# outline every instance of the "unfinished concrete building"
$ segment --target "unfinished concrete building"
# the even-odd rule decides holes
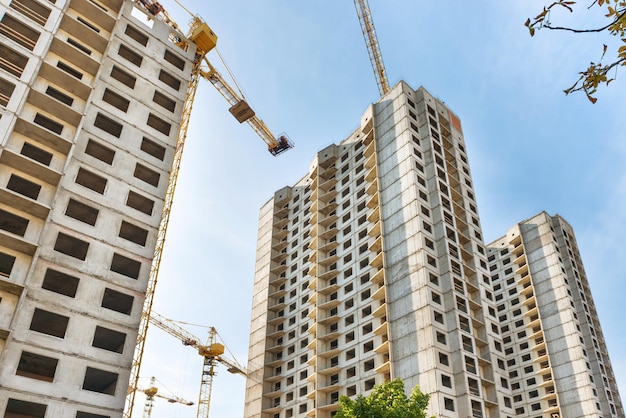
[[[519,308],[502,302],[517,284],[520,292],[529,295],[518,236],[500,244],[516,254],[503,268],[517,283],[505,288],[488,263],[506,263],[484,245],[460,120],[442,103],[422,88],[414,90],[402,82],[364,112],[359,128],[346,139],[317,153],[306,176],[292,186],[281,189],[261,208],[253,295],[245,418],[333,417],[340,395],[368,394],[375,384],[401,377],[409,389],[416,385],[431,396],[428,415],[443,417],[503,418],[522,417],[541,418],[602,416],[624,418],[599,327],[582,329],[591,370],[575,390],[563,381],[552,384],[543,365],[546,347],[535,330],[537,309],[544,305],[546,321],[554,303],[551,293],[520,301],[527,336],[512,336]],[[583,391],[590,403],[580,415],[574,407]],[[572,299],[581,320],[585,318],[582,295]],[[556,360],[562,353],[548,347],[546,352],[554,351],[553,378],[557,380]],[[558,336],[549,334],[550,324],[545,323],[545,345]],[[536,256],[528,234],[529,260]],[[597,325],[596,313],[590,310],[588,322]],[[559,234],[559,246],[566,245],[564,232]],[[520,364],[533,370],[519,371]],[[596,414],[596,400],[602,409]],[[583,360],[577,367],[587,368]],[[565,267],[574,276],[573,267]]]
[[[365,394],[376,384],[399,376],[410,388],[417,384],[431,396],[430,413],[443,417],[499,417],[514,416],[502,342],[496,318],[488,315],[495,307],[484,246],[460,121],[446,106],[422,88],[415,91],[402,81],[363,114],[359,129],[343,142],[320,151],[303,179],[293,186],[281,190],[261,209],[253,306],[245,416],[251,418],[332,417],[340,395]]]
[[[0,4],[0,417],[121,417],[124,404],[135,343],[175,143],[195,48],[164,24],[151,20],[129,0],[11,0]]]
[[[624,412],[607,349],[573,231],[570,225],[560,216],[551,216],[543,212],[510,228],[505,235],[489,245],[489,262],[498,318],[500,322],[516,417],[548,416],[553,417],[613,417],[624,418]]]

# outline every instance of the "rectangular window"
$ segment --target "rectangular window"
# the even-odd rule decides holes
[[[81,260],[85,260],[89,247],[89,243],[79,239],[63,233],[59,232],[57,239],[54,246],[54,250],[59,252]]]
[[[142,63],[142,58],[141,56],[122,44],[119,48],[118,53],[119,55],[138,67],[140,67]]]
[[[97,414],[89,413],[81,411],[77,411],[76,416],[75,418],[110,418],[110,416],[106,416]]]
[[[150,113],[147,121],[147,125],[164,134],[169,136],[171,128],[171,124],[151,113]]]
[[[56,65],[57,67],[58,68],[75,78],[79,79],[80,81],[83,77],[83,73],[79,71],[65,63],[61,61],[58,61]]]
[[[77,20],[90,29],[97,33],[101,32],[100,31],[100,29],[93,24],[84,19],[83,17],[79,16],[78,15]]]
[[[131,315],[132,307],[134,301],[134,297],[111,289],[110,288],[106,288],[103,296],[101,306],[108,309],[127,315]]]
[[[166,50],[164,56],[165,61],[169,62],[171,64],[177,68],[181,70],[184,70],[185,65],[185,61],[183,59],[172,52],[168,50]]]
[[[118,273],[130,278],[134,279],[138,279],[140,272],[141,262],[137,261],[121,255],[115,252],[112,259],[110,270]]]
[[[139,194],[130,190],[127,198],[126,205],[148,215],[152,215],[154,205],[154,201],[151,200]]]
[[[78,184],[88,188],[100,194],[104,194],[105,189],[107,184],[107,179],[84,169],[80,168],[77,174],[75,181]]]
[[[133,175],[135,177],[155,187],[158,187],[160,177],[159,173],[141,164],[137,163]]]
[[[181,81],[177,78],[169,73],[163,70],[160,70],[159,76],[159,80],[161,81],[173,89],[177,91],[179,90],[181,85]]]
[[[40,33],[34,30],[8,14],[5,14],[0,21],[0,33],[10,39],[31,51],[33,50],[39,37]]]
[[[102,100],[111,105],[124,112],[127,112],[130,103],[128,99],[127,99],[107,88],[106,88],[104,92]]]
[[[5,253],[4,252],[0,252],[0,276],[9,277],[13,268],[16,259],[17,258],[13,256]]]
[[[148,231],[144,229],[132,224],[125,221],[122,221],[119,233],[120,237],[145,247]]]
[[[98,369],[87,367],[82,387],[82,389],[109,395],[115,395],[116,386],[118,378],[118,374]]]
[[[166,148],[162,146],[151,140],[145,137],[144,137],[141,144],[140,149],[150,155],[162,161],[164,160]]]
[[[75,297],[80,280],[76,277],[48,268],[45,273],[42,285],[42,288],[47,290],[73,298]]]
[[[16,175],[12,174],[7,184],[6,188],[22,195],[30,198],[36,201],[41,190],[41,186],[37,184]]]
[[[110,73],[111,77],[134,90],[134,87],[136,82],[136,78],[125,71],[114,65]]]
[[[0,105],[6,107],[8,104],[11,96],[15,88],[15,84],[12,83],[0,77]]]
[[[58,359],[48,357],[37,354],[23,351],[20,358],[16,372],[16,375],[49,382],[53,382],[58,362]]]
[[[87,47],[75,40],[71,38],[67,38],[67,43],[73,46],[78,49],[84,53],[88,55],[91,55],[92,51]]]
[[[73,104],[74,99],[70,96],[62,92],[51,86],[48,86],[46,90],[46,94],[51,97],[52,97],[61,102],[69,106]]]
[[[34,123],[47,129],[59,135],[61,134],[64,128],[62,124],[51,119],[39,113],[37,113],[34,119]]]
[[[125,34],[138,43],[144,46],[146,46],[148,42],[148,36],[147,36],[134,27],[128,24],[125,30]]]
[[[0,209],[0,229],[16,235],[22,236],[22,238],[25,234],[28,226],[29,220],[4,210]]]
[[[34,331],[64,339],[69,319],[68,317],[37,308],[35,308],[29,329]]]
[[[45,404],[41,404],[9,398],[5,412],[5,417],[16,417],[39,418],[44,418],[46,414],[46,410],[47,406]]]
[[[30,19],[39,25],[44,26],[51,12],[49,8],[45,7],[35,0],[14,0],[10,2],[10,7],[14,10]],[[50,2],[54,4],[54,1]]]
[[[70,198],[65,212],[65,215],[78,220],[87,224],[94,226],[96,222],[99,212],[99,210],[80,202]]]
[[[0,69],[1,69],[19,78],[21,76],[24,69],[28,61],[28,58],[8,47],[4,45],[0,44],[0,57],[4,58],[0,61]]]
[[[113,159],[114,161],[115,151],[112,149],[107,147],[96,141],[89,139],[87,145],[85,149],[85,153],[99,160],[104,162],[109,165],[112,165]]]
[[[98,326],[96,326],[95,332],[92,344],[92,346],[116,353],[121,353],[123,352],[126,336],[126,334],[106,328]]]
[[[99,112],[96,117],[94,122],[94,126],[118,138],[121,136],[122,130],[123,125],[104,115]]]
[[[176,102],[165,95],[157,91],[156,90],[153,97],[153,101],[165,109],[171,112],[175,112]]]

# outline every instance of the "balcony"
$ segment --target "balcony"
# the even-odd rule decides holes
[[[366,189],[366,193],[370,196],[373,196],[378,194],[378,180],[376,179],[372,180],[369,185]]]
[[[385,275],[384,273],[384,269],[380,269],[370,278],[370,282],[372,283],[379,284],[384,283],[384,279]]]
[[[281,240],[274,240],[274,242],[272,244],[272,249],[277,252],[280,252],[287,248],[288,244],[287,240],[285,239]]]
[[[286,250],[285,250],[273,255],[271,259],[274,262],[280,264],[286,260],[288,256]]]
[[[374,194],[373,194],[369,200],[367,201],[366,206],[371,209],[375,208],[379,206],[379,202],[378,193]]]
[[[389,340],[385,341],[378,346],[376,347],[374,351],[378,354],[385,355],[383,354],[388,354],[390,349],[389,344]]]
[[[68,153],[71,147],[71,142],[62,136],[29,121],[27,121],[18,117],[16,121],[14,131],[23,135],[31,139],[39,142],[64,154]]]
[[[365,180],[370,183],[372,183],[376,181],[378,176],[377,169],[378,168],[374,165],[370,167],[367,166],[369,161],[372,161],[372,164],[376,163],[375,162],[375,157],[371,157],[371,158],[367,160],[366,164],[365,164],[368,171],[366,172],[365,176]]]
[[[0,202],[5,204],[41,219],[46,219],[50,210],[50,207],[16,192],[6,189],[0,189]],[[0,158],[0,161],[10,151],[5,150]]]
[[[388,360],[381,364],[380,366],[376,367],[375,372],[381,374],[387,374],[390,372],[390,368],[391,362]]]
[[[376,222],[368,231],[368,235],[375,238],[380,236],[381,234],[381,224],[380,222]]]
[[[386,310],[387,306],[387,304],[386,303],[382,303],[372,314],[374,317],[378,318],[386,316],[387,312]]]
[[[317,249],[321,252],[328,252],[333,250],[338,247],[338,243],[336,239],[331,239],[331,240],[320,242],[320,247]]]
[[[280,218],[276,218],[275,216],[273,226],[276,229],[281,229],[281,230],[287,226],[289,222],[289,219],[286,217]]]
[[[337,184],[337,180],[336,177],[332,176],[326,180],[321,183],[319,187],[320,191],[320,192],[325,191],[327,191],[333,187]]]
[[[370,262],[369,265],[373,268],[382,268],[383,264],[384,254],[381,250]]]
[[[366,178],[369,182],[373,178],[377,177],[376,166],[376,155],[374,154],[369,157],[365,161],[364,165],[367,170],[369,170],[366,175]]]
[[[383,285],[382,284],[371,296],[371,298],[375,300],[385,300],[386,294],[386,287]]]
[[[374,155],[375,151],[375,142],[371,141],[373,142],[368,143],[365,148],[363,152],[364,157],[367,158],[368,158]]]
[[[339,289],[340,286],[335,282],[329,284],[322,287],[318,290],[319,293],[323,295],[327,295],[331,294]]]
[[[377,335],[388,335],[388,323],[387,321],[383,321],[375,330],[374,328],[374,334]]]
[[[320,217],[318,221],[318,223],[322,226],[326,228],[338,220],[338,216],[335,214],[331,214],[324,217]]]

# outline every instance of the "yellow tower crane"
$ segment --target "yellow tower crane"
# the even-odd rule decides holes
[[[367,0],[354,0],[355,6],[367,47],[370,60],[372,65],[379,90],[381,96],[387,93],[390,89],[382,56],[370,10],[369,5]]]
[[[127,418],[131,417],[140,370],[158,275],[174,194],[194,100],[200,78],[208,80],[231,105],[230,111],[240,123],[247,122],[265,143],[270,153],[274,156],[281,154],[294,146],[285,133],[276,138],[262,120],[258,117],[245,100],[243,94],[230,86],[207,59],[207,54],[215,48],[217,41],[217,36],[201,18],[192,14],[192,20],[187,37],[159,2],[148,0],[134,0],[137,7],[143,10],[149,18],[159,20],[170,26],[178,34],[194,44],[196,51],[182,112],[180,125],[158,230],[156,242],[138,332],[131,370],[123,417]],[[174,35],[174,41],[185,42],[185,40]]]
[[[180,403],[184,405],[191,406],[195,404],[182,398],[173,396],[172,397],[163,395],[158,393],[158,389],[155,385],[156,380],[154,376],[150,380],[150,386],[145,389],[136,388],[142,392],[146,395],[146,400],[144,406],[143,418],[150,418],[152,412],[154,400],[155,396],[166,400],[170,403]]]
[[[205,344],[201,343],[199,338],[190,333],[170,320],[153,311],[150,317],[150,323],[161,329],[180,340],[185,345],[195,348],[203,358],[203,365],[197,411],[197,418],[208,418],[209,415],[213,378],[216,374],[215,367],[220,363],[227,367],[227,371],[234,374],[239,374],[245,377],[247,374],[246,369],[235,360],[224,357],[225,347],[222,343],[217,342],[217,332],[214,327],[210,327],[208,339]]]

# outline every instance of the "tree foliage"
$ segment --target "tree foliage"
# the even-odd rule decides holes
[[[404,383],[401,378],[376,385],[367,397],[360,395],[354,400],[343,395],[339,400],[340,407],[334,418],[426,418],[426,409],[428,405],[429,395],[422,393],[417,386],[412,391],[411,396],[406,395],[404,389]]]
[[[544,8],[536,17],[527,19],[525,25],[533,37],[538,29],[546,29],[573,32],[578,34],[585,33],[605,33],[618,38],[616,51],[610,51],[606,44],[603,45],[602,51],[598,62],[591,61],[588,68],[580,72],[578,80],[571,86],[563,91],[567,94],[582,90],[593,104],[597,101],[595,95],[601,83],[607,85],[614,80],[619,67],[626,66],[626,0],[593,0],[587,9],[600,8],[607,20],[604,25],[594,28],[572,28],[553,25],[550,21],[550,15],[553,10],[558,8],[573,12],[577,1],[558,0],[553,2]]]

